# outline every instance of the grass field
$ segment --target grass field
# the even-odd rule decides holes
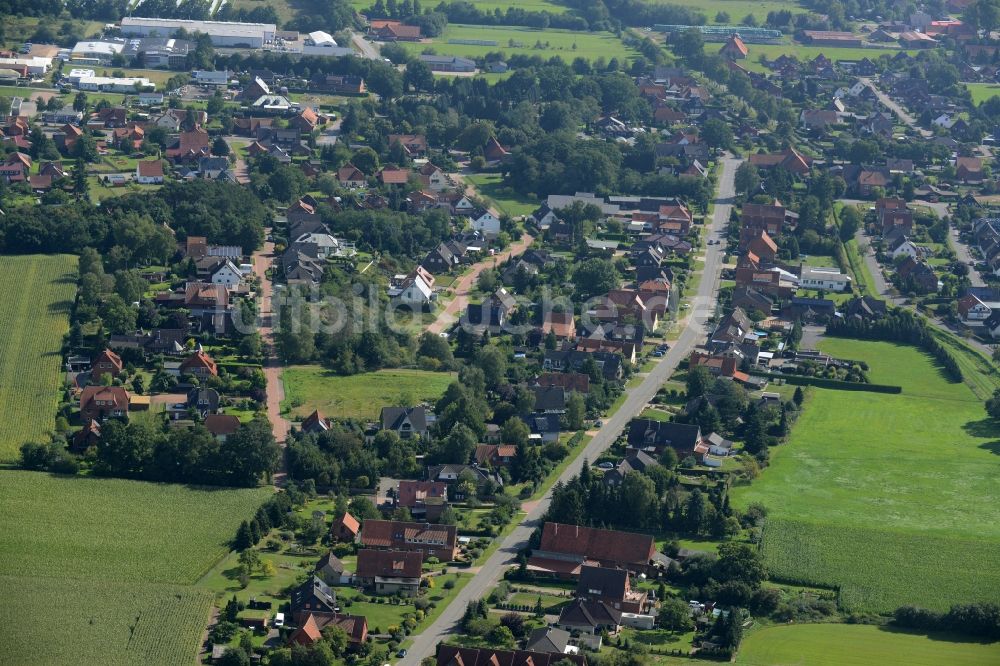
[[[498,7],[503,13],[509,7],[513,6],[526,11],[546,11],[552,14],[562,13],[566,12],[566,7],[546,0],[466,0],[471,4],[483,11],[493,12]],[[358,12],[363,13],[375,3],[371,0],[350,0],[349,4]],[[241,0],[246,3],[251,0]]]
[[[68,318],[76,288],[76,257],[67,255],[4,256],[0,262],[0,330],[4,331],[0,338],[0,404],[5,405],[5,416],[0,422],[0,461],[10,461],[17,458],[19,447],[27,441],[45,441],[53,428],[61,381],[61,353],[62,339],[68,329]]]
[[[764,0],[760,1],[748,0],[663,0],[659,4],[671,4],[689,7],[704,14],[710,24],[718,23],[728,25],[738,25],[746,15],[753,15],[759,24],[763,25],[769,12],[784,10],[788,10],[794,13],[803,13],[807,11],[797,2],[778,0]],[[724,22],[715,21],[716,17],[721,11],[729,14],[729,20]]]
[[[513,217],[529,215],[537,209],[540,201],[524,197],[503,184],[501,174],[491,173],[482,173],[463,176],[467,181],[473,184],[481,195],[493,201],[501,212]]]
[[[986,418],[981,402],[967,385],[949,382],[927,357],[915,349],[891,344],[827,339],[820,348],[837,356],[869,362],[871,382],[902,385],[902,395],[859,393],[815,389],[787,444],[772,450],[771,465],[750,487],[738,488],[733,497],[739,505],[760,501],[771,509],[764,546],[766,560],[777,578],[841,587],[843,606],[853,610],[888,611],[909,602],[941,609],[954,602],[994,599],[1000,586],[998,547],[1000,543],[1000,509],[994,504],[1000,449],[1000,428]]]
[[[986,644],[971,642],[946,634],[935,634],[928,636],[886,629],[870,625],[805,624],[769,627],[750,634],[743,642],[735,663],[747,666],[781,666],[792,665],[829,666],[865,666],[872,664],[887,666],[937,666],[941,664],[952,666],[978,666],[1000,663],[1000,644]]]
[[[241,521],[249,517],[271,493],[271,489],[202,489],[119,480],[57,477],[35,472],[0,471],[0,576],[0,617],[6,638],[0,642],[0,664],[68,663],[87,664],[190,664],[207,620],[212,594],[190,587],[227,552],[227,543]]]
[[[289,410],[293,416],[303,417],[318,409],[326,418],[347,418],[370,419],[377,418],[383,406],[414,404],[424,401],[436,401],[455,378],[454,374],[412,370],[386,370],[349,376],[341,376],[319,366],[293,366],[285,369],[283,376],[286,398],[282,405],[283,409]]]
[[[472,58],[481,57],[491,52],[501,52],[509,56],[513,54],[536,55],[546,59],[557,56],[568,62],[580,57],[589,60],[618,58],[620,62],[635,57],[637,53],[623,44],[615,35],[607,32],[580,32],[552,29],[541,30],[522,27],[503,26],[503,27],[450,24],[439,37],[425,42],[399,42],[410,52],[420,54],[432,48],[438,55],[452,55]],[[459,44],[448,44],[451,39],[491,40],[498,43],[494,46]]]
[[[1000,96],[1000,84],[990,83],[964,83],[963,85],[970,91],[973,103],[978,106],[989,99],[995,96]]]
[[[879,48],[848,48],[813,46],[794,43],[785,44],[747,44],[749,52],[747,60],[742,62],[748,69],[759,71],[768,71],[758,61],[759,55],[765,55],[769,60],[773,60],[784,54],[797,57],[800,61],[811,60],[821,54],[834,61],[843,60],[860,60],[866,57],[874,60],[884,54],[892,56],[897,54],[901,49]],[[906,52],[914,55],[917,51],[909,50]]]

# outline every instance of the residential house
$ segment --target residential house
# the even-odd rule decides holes
[[[575,651],[575,647],[570,646],[571,634],[565,630],[553,627],[539,627],[531,632],[526,639],[525,646],[526,651],[542,653],[567,654]]]
[[[898,234],[894,236],[893,241],[889,243],[886,249],[887,254],[894,260],[900,257],[906,256],[917,260],[920,256],[920,251],[916,244],[909,240],[905,234]]]
[[[500,234],[500,220],[488,210],[476,210],[469,215],[469,219],[474,230],[479,232],[488,238],[494,238]]]
[[[376,594],[414,596],[418,593],[422,575],[423,553],[419,551],[402,551],[362,549],[357,552],[357,566],[355,576],[360,583]]]
[[[108,418],[122,418],[128,416],[130,395],[124,388],[119,386],[111,386],[107,387],[95,385],[90,385],[83,389],[80,399],[80,410],[81,418],[84,422],[93,420],[102,421]]]
[[[100,384],[102,376],[106,374],[113,378],[117,377],[123,371],[123,362],[119,355],[109,349],[105,349],[94,359],[91,365],[91,382],[95,384]]]
[[[539,548],[533,550],[528,563],[529,570],[541,573],[547,573],[561,577],[575,577],[581,574],[582,565],[593,563],[602,566],[644,573],[651,570],[651,563],[656,551],[652,536],[633,533],[546,522],[543,527]]]
[[[342,615],[338,613],[301,611],[294,615],[295,622],[300,626],[289,636],[288,642],[292,645],[310,646],[323,638],[322,630],[331,626],[340,628],[348,635],[348,648],[355,649],[367,641],[368,633],[367,621],[364,616]]]
[[[218,371],[216,363],[213,358],[200,349],[180,363],[179,371],[181,375],[189,374],[203,380],[209,377],[218,376]]]
[[[584,565],[581,570],[576,591],[577,598],[592,602],[596,601],[603,602],[615,609],[627,613],[644,613],[648,604],[648,593],[631,589],[629,573],[625,570],[612,568]]]
[[[988,319],[992,313],[991,308],[980,300],[978,297],[971,293],[964,296],[958,300],[957,305],[958,313],[964,321],[984,321]]]
[[[756,153],[749,156],[749,162],[759,169],[764,171],[778,167],[785,169],[796,176],[803,177],[809,174],[813,159],[790,147],[780,152],[774,153]]]
[[[349,512],[345,512],[341,517],[335,520],[331,526],[330,534],[336,541],[345,542],[352,542],[356,540],[360,531],[361,526],[359,521],[353,516]]]
[[[984,178],[982,159],[978,157],[958,157],[955,164],[956,172],[956,178],[962,182],[967,183],[974,183],[981,182]]]
[[[447,492],[448,486],[445,482],[429,481],[400,480],[396,493],[395,506],[406,507],[415,520],[436,522],[448,505]]]
[[[432,274],[447,273],[461,264],[461,256],[456,255],[452,247],[449,243],[442,242],[434,249],[429,252],[421,263],[421,267]]]
[[[290,609],[293,614],[321,612],[330,613],[336,613],[340,610],[337,604],[336,594],[322,578],[315,574],[293,589],[290,600]]]
[[[401,303],[411,306],[421,307],[431,302],[434,298],[433,287],[433,276],[423,268],[419,266],[406,276],[400,276],[400,279],[390,286],[388,294],[391,298],[395,298]]]
[[[733,60],[742,59],[746,59],[748,55],[748,49],[739,35],[734,33],[730,35],[726,42],[719,50],[719,54],[724,57]]]
[[[513,461],[516,456],[517,447],[513,445],[478,444],[474,453],[474,459],[476,464],[482,467],[496,469],[500,467],[508,467]]]
[[[136,171],[136,182],[140,184],[163,184],[164,178],[163,163],[159,160],[141,160],[137,162]]]
[[[381,429],[395,432],[400,438],[405,439],[413,438],[424,439],[428,438],[430,426],[433,422],[433,415],[424,405],[414,407],[383,407],[380,414]]]
[[[841,292],[850,291],[852,278],[836,269],[825,267],[802,266],[799,281],[799,286],[804,289],[810,289]]]
[[[337,170],[337,179],[342,187],[353,189],[365,187],[367,180],[365,174],[352,164],[349,163]]]
[[[605,632],[609,635],[617,635],[621,627],[622,619],[622,612],[613,608],[603,601],[587,601],[583,599],[578,599],[562,609],[556,626],[571,632],[578,632],[585,635],[601,635]]]
[[[897,266],[897,275],[904,290],[912,290],[918,293],[936,293],[939,287],[939,281],[933,270],[926,262],[908,257]]]
[[[743,235],[742,230],[751,231],[757,229],[763,229],[772,239],[780,237],[786,226],[793,225],[797,217],[777,201],[772,204],[762,204],[746,203],[742,206],[740,215],[741,233],[741,239]]]
[[[425,155],[428,150],[427,138],[423,135],[391,134],[388,137],[388,144],[391,146],[398,142],[405,149],[406,153],[412,157],[419,157]]]
[[[607,485],[612,486],[619,486],[623,483],[626,476],[634,471],[645,472],[651,468],[659,466],[659,462],[643,451],[635,451],[630,453],[613,469],[607,471],[601,480]]]
[[[224,441],[230,436],[236,433],[242,427],[238,417],[232,415],[220,414],[210,414],[205,417],[203,425],[214,437],[220,441]]]
[[[581,654],[564,654],[533,652],[525,650],[508,650],[489,648],[479,648],[461,647],[444,644],[440,644],[437,649],[436,660],[437,666],[554,666],[557,662],[561,663],[565,662],[565,666],[587,666],[587,661],[585,656]]]
[[[695,454],[695,448],[702,438],[699,426],[695,424],[685,424],[673,422],[661,422],[650,419],[636,418],[630,422],[627,434],[627,450],[643,451],[657,458],[668,445],[675,450],[681,459]]]
[[[219,409],[220,403],[220,395],[215,389],[209,388],[192,388],[187,395],[187,400],[185,404],[188,409],[194,409],[203,417],[214,413]]]
[[[303,420],[300,425],[301,431],[308,434],[317,434],[328,431],[332,425],[329,419],[324,418],[318,410],[315,410]]]
[[[376,520],[369,519],[363,523],[360,542],[366,547],[421,552],[428,558],[435,557],[442,562],[449,562],[454,560],[458,555],[457,536],[457,528],[453,525],[433,525],[428,523]]]
[[[243,272],[230,259],[223,259],[218,264],[210,276],[210,283],[224,286],[228,288],[234,288],[241,284],[244,276]]]
[[[409,178],[411,172],[407,169],[398,167],[394,165],[387,165],[380,170],[376,175],[379,182],[384,185],[407,185]]]
[[[810,130],[824,131],[830,126],[838,123],[839,119],[837,111],[824,109],[820,110],[806,109],[801,112],[800,117],[800,122],[805,129]]]
[[[353,578],[345,569],[343,562],[330,551],[318,561],[314,570],[314,575],[318,576],[328,585],[332,586],[349,584]]]
[[[488,164],[495,165],[506,161],[510,156],[509,151],[497,140],[495,136],[491,136],[484,147],[484,158]]]
[[[397,21],[385,21],[383,25],[374,32],[376,39],[387,42],[404,41],[419,41],[422,37],[421,29],[419,26],[405,25]]]

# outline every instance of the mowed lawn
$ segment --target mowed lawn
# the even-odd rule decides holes
[[[961,601],[995,599],[1000,582],[1000,508],[993,499],[1000,490],[1000,428],[986,417],[982,404],[966,385],[948,382],[929,358],[914,348],[848,340],[826,340],[820,348],[835,355],[869,362],[872,382],[903,385],[903,394],[895,395],[815,389],[787,444],[772,449],[771,464],[751,486],[735,489],[734,498],[739,506],[759,501],[771,509],[763,549],[773,574],[780,578],[843,587],[842,602],[851,609],[887,611],[909,602],[939,608]]]
[[[410,53],[419,54],[431,49],[439,55],[451,55],[472,58],[482,57],[491,52],[501,52],[508,56],[518,54],[531,56],[536,55],[546,59],[556,56],[569,63],[578,57],[589,60],[618,58],[620,62],[634,58],[638,54],[635,50],[626,47],[620,39],[610,32],[583,32],[553,29],[542,30],[516,26],[486,26],[449,24],[439,37],[421,42],[400,42]],[[497,45],[459,44],[448,44],[451,39],[495,41]]]
[[[475,186],[477,191],[485,197],[493,201],[501,212],[514,217],[529,215],[540,206],[540,201],[521,195],[504,184],[501,175],[496,173],[481,173],[463,176],[467,181]]]
[[[190,664],[207,620],[212,594],[190,587],[228,551],[228,543],[242,520],[248,519],[271,493],[271,489],[200,489],[123,480],[58,477],[36,472],[0,471],[0,579],[0,619],[7,639],[0,641],[0,664],[74,663],[79,664]]]
[[[973,104],[979,105],[995,96],[1000,96],[1000,84],[992,83],[962,83],[970,92]]]
[[[287,399],[281,405],[295,417],[304,417],[318,409],[325,418],[342,419],[377,419],[382,407],[436,401],[455,378],[455,374],[405,369],[388,370],[347,376],[339,375],[323,367],[305,365],[286,368],[282,376]]]
[[[883,666],[980,666],[1000,663],[1000,643],[987,644],[968,641],[961,637],[944,634],[923,635],[886,629],[870,625],[818,624],[800,624],[769,627],[752,633],[744,639],[735,663],[747,666],[868,666],[872,664]]]
[[[61,342],[68,329],[68,319],[76,291],[76,257],[67,255],[0,256],[0,332],[0,404],[4,405],[4,417],[0,422],[0,462],[16,460],[20,445],[28,441],[46,441],[54,427],[61,383]]]
[[[513,7],[527,11],[546,11],[552,14],[563,13],[568,9],[564,6],[545,0],[466,0],[480,10],[492,12],[498,7],[504,13],[508,7]],[[374,2],[370,0],[350,0],[349,4],[360,13],[364,13],[373,6]],[[243,0],[248,3],[253,0]]]
[[[797,57],[800,61],[811,60],[821,54],[833,61],[844,60],[860,60],[866,57],[874,60],[885,54],[893,56],[899,53],[900,49],[874,47],[870,48],[848,48],[806,45],[797,43],[788,43],[784,44],[748,44],[748,59],[742,62],[747,68],[756,71],[767,71],[765,67],[759,63],[759,56],[764,55],[769,60],[773,60],[784,54]],[[918,51],[906,50],[911,55],[915,55]],[[712,48],[713,44],[706,44],[706,51]]]

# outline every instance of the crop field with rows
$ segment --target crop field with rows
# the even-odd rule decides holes
[[[129,664],[164,665],[192,663],[207,620],[212,597],[210,593],[191,587],[104,581],[84,581],[46,578],[19,578],[0,576],[0,623],[7,629],[0,651],[0,662],[14,666],[45,663],[125,665]]]
[[[76,257],[65,255],[0,256],[0,345],[0,402],[5,408],[4,418],[0,422],[0,463],[17,459],[19,447],[27,441],[44,441],[53,429],[61,382],[61,347],[76,289]]]
[[[17,639],[0,641],[0,663],[155,664],[191,663],[208,615],[212,593],[191,586],[228,552],[228,543],[241,521],[250,517],[274,490],[270,489],[205,489],[113,479],[69,478],[34,472],[0,471],[0,598],[7,600],[0,613],[5,635]],[[67,659],[64,650],[73,650],[74,659]]]

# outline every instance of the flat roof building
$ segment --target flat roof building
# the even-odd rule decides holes
[[[72,49],[70,53],[70,61],[83,60],[91,62],[96,61],[101,64],[109,64],[115,55],[122,53],[124,47],[124,43],[115,42],[93,41],[80,41]]]
[[[166,19],[139,17],[125,17],[120,21],[123,34],[131,36],[150,36],[169,37],[182,28],[189,33],[198,32],[206,34],[210,37],[213,45],[220,46],[259,48],[273,41],[277,29],[275,24],[185,20],[181,19]]]

